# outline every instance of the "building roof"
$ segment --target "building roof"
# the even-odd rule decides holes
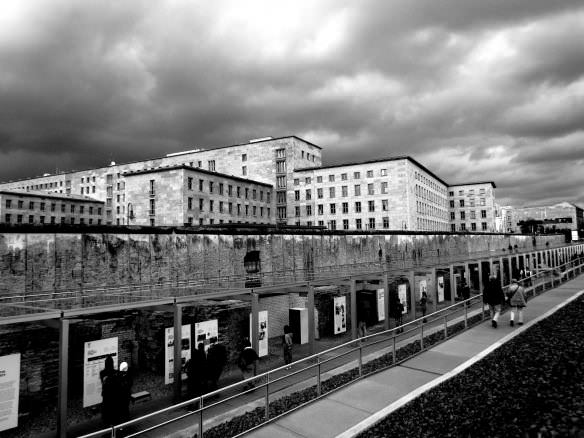
[[[470,185],[481,185],[488,184],[492,185],[493,188],[496,188],[496,186],[494,182],[492,181],[483,181],[481,182],[468,182],[464,183],[450,184],[449,187],[465,186]]]
[[[295,172],[311,171],[318,170],[333,168],[346,167],[350,166],[368,164],[385,162],[392,161],[408,160],[409,161],[423,170],[445,185],[448,186],[446,182],[413,158],[409,156],[397,156],[395,157],[390,157],[378,159],[364,161],[345,163],[336,165],[332,165],[316,167],[309,167],[294,169]]]
[[[58,193],[34,192],[29,191],[15,190],[0,190],[0,194],[14,195],[19,196],[39,198],[61,199],[69,201],[82,202],[91,202],[104,204],[104,202],[94,198],[79,195],[75,195]]]
[[[253,184],[262,185],[268,187],[273,187],[273,185],[258,181],[239,177],[222,173],[209,171],[203,169],[182,164],[179,165],[158,167],[151,169],[147,169],[135,171],[127,172],[123,172],[124,177],[130,177],[138,175],[153,173],[164,172],[182,169],[215,176],[223,177],[248,183]]]
[[[555,204],[541,205],[536,205],[517,207],[513,207],[514,210],[530,209],[545,208],[569,207],[572,207],[577,209],[582,210],[582,207],[580,207],[573,203],[567,201],[563,201]]]
[[[207,152],[213,150],[252,145],[268,142],[280,140],[288,138],[294,138],[319,149],[323,149],[321,147],[299,137],[295,135],[287,135],[289,136],[284,136],[272,138],[264,138],[253,141],[226,146],[203,148],[191,154]],[[85,172],[100,169],[105,169],[113,166],[104,166],[92,167],[80,170],[74,170],[61,172],[54,174],[24,178],[6,181],[0,181],[0,184],[11,183],[53,177],[63,176],[68,174],[72,174],[80,172]],[[137,163],[154,160],[160,160],[170,158],[167,155],[163,156],[131,161],[119,163],[116,163],[115,166],[119,166]],[[179,152],[174,155],[180,155],[180,152]]]

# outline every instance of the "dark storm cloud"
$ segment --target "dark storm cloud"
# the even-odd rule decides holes
[[[572,162],[581,159],[581,130],[584,125],[584,56],[579,43],[584,39],[584,12],[580,1],[516,0],[332,1],[307,2],[237,1],[196,2],[188,1],[20,1],[8,0],[0,9],[0,128],[0,180],[29,176],[58,168],[77,169],[148,158],[187,148],[224,146],[267,135],[299,135],[324,147],[325,163],[353,162],[356,157],[378,158],[409,153],[448,181],[496,180],[500,202],[531,203],[538,198],[584,201],[576,183],[557,183],[566,174],[583,183]]]

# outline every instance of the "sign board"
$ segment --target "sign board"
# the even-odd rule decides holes
[[[444,301],[444,277],[442,276],[438,276],[437,279],[437,302],[440,303]]]
[[[195,323],[195,335],[194,348],[198,348],[199,343],[203,343],[207,352],[210,346],[210,342],[211,338],[218,338],[218,319],[206,321]]]
[[[576,230],[572,230],[571,233],[571,237],[572,241],[576,241],[580,239],[579,238],[578,231]]]
[[[424,279],[419,282],[420,300],[422,298],[424,291],[427,295],[427,280]]]
[[[403,310],[402,314],[406,314],[408,311],[407,292],[407,288],[406,284],[401,284],[399,285],[398,286],[398,296],[400,301],[403,306],[404,310]]]
[[[268,355],[268,310],[258,311],[258,350],[257,352],[259,357],[263,357]],[[249,337],[250,341],[253,338],[252,333],[252,316],[250,313],[250,333]]]
[[[114,363],[114,368],[118,369],[118,337],[113,337],[84,343],[84,362],[83,407],[93,406],[102,402],[102,397],[101,393],[102,388],[100,376],[100,371],[105,368],[105,360],[108,355],[111,355]]]
[[[7,430],[18,426],[19,385],[20,381],[20,362],[21,356],[19,352],[15,354],[0,356],[0,431]]]
[[[346,296],[341,296],[339,297],[334,297],[333,305],[334,307],[334,334],[346,332]]]
[[[385,320],[385,306],[384,289],[377,289],[376,294],[377,292],[377,309],[378,321],[382,321]]]
[[[170,384],[174,382],[174,327],[165,328],[165,384]],[[182,325],[181,342],[181,377],[183,381],[187,378],[186,369],[186,363],[191,359],[191,324]]]

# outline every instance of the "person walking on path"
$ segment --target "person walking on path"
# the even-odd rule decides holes
[[[132,389],[132,380],[128,368],[127,362],[122,362],[119,367],[116,381],[117,385],[117,395],[116,399],[117,405],[117,424],[128,421],[130,418],[129,411]]]
[[[105,358],[104,369],[100,371],[100,379],[102,387],[101,396],[102,394],[102,419],[105,425],[110,425],[114,424],[115,418],[115,401],[116,397],[115,390],[115,375],[117,372],[114,367],[113,357],[109,355]]]
[[[197,397],[201,395],[205,392],[206,386],[205,382],[207,377],[207,358],[202,341],[193,352],[190,360],[187,365],[187,387],[188,397],[191,398]]]
[[[509,303],[512,308],[510,312],[510,326],[514,326],[515,313],[519,314],[518,315],[518,324],[523,326],[523,310],[526,306],[525,289],[519,283],[517,279],[512,279],[512,281],[508,291]]]
[[[209,387],[210,390],[214,390],[218,388],[218,382],[227,360],[227,351],[224,345],[218,343],[216,336],[210,339],[210,346],[207,353],[207,364]]]
[[[420,301],[420,306],[422,313],[423,319],[423,323],[426,323],[427,321],[425,317],[426,316],[427,306],[427,298],[428,300],[427,294],[424,290],[422,293],[422,295]]]
[[[292,331],[288,325],[284,325],[284,334],[282,339],[282,343],[284,360],[285,364],[288,365],[293,361],[292,357],[293,339],[293,335]],[[287,369],[289,368],[291,367],[287,367]]]
[[[252,347],[250,341],[246,338],[244,341],[244,348],[241,353],[238,362],[238,366],[240,369],[242,374],[243,380],[249,379],[256,375],[257,369],[257,361],[260,359],[257,353]],[[251,388],[255,385],[251,381],[243,387],[244,389]]]
[[[494,273],[491,273],[483,291],[483,302],[489,306],[492,327],[497,328],[498,321],[501,311],[501,307],[505,300],[505,296],[502,289],[499,281]]]

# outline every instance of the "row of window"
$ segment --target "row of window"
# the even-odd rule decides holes
[[[460,220],[466,220],[466,212],[464,211],[460,211]],[[487,218],[487,210],[481,210],[480,215],[481,213],[481,218]],[[473,209],[471,212],[470,210],[470,219],[476,219],[476,213]],[[450,219],[452,220],[456,220],[456,217],[455,212],[450,212]]]
[[[353,179],[361,179],[361,172],[356,170],[353,174]],[[374,177],[374,170],[366,170],[366,177],[370,178]],[[328,174],[328,182],[335,182],[336,175],[332,174]],[[348,180],[348,174],[343,172],[340,176],[340,180],[344,181]],[[380,169],[379,176],[387,176],[388,174],[387,169]],[[305,184],[312,184],[312,177],[304,177]],[[316,183],[323,183],[323,176],[316,176]],[[300,179],[295,177],[294,181],[294,185],[300,185]]]
[[[5,206],[7,209],[16,208],[21,209],[25,209],[27,204],[29,210],[35,210],[37,203],[36,201],[30,201],[26,203],[22,200],[17,201],[15,206],[12,199],[5,199]],[[47,206],[47,202],[41,201],[38,204],[38,209],[41,211],[47,211],[48,206],[51,212],[57,211],[57,203],[55,202],[49,203],[51,204]],[[75,213],[84,214],[86,206],[82,205],[77,206],[72,203],[69,207],[70,213]],[[94,208],[93,206],[87,206],[88,214],[93,215],[95,210],[97,213],[97,215],[101,215],[102,209],[101,207]],[[60,212],[65,213],[67,204],[61,202],[60,207]]]
[[[362,213],[362,202],[357,200],[354,204],[354,210],[350,213]],[[337,214],[337,203],[330,203],[328,206],[328,214]],[[349,214],[349,202],[342,202],[340,212],[343,214]],[[375,212],[376,205],[375,201],[371,200],[367,202],[367,211],[371,212]],[[381,211],[389,211],[389,200],[382,200],[381,205]],[[316,212],[319,216],[324,214],[324,204],[318,204]],[[312,205],[305,205],[306,216],[310,216],[313,214]],[[295,217],[302,217],[300,206],[295,206]]]
[[[415,171],[415,179],[432,188],[432,189],[445,195],[446,193],[446,189],[443,185],[438,183],[432,179],[428,178],[425,174]]]
[[[480,188],[478,193],[481,194],[485,194],[486,192],[485,188]],[[475,190],[473,189],[469,189],[468,195],[473,195],[475,194]],[[458,193],[459,196],[463,196],[465,194],[464,191],[465,190],[459,190]],[[455,192],[453,191],[449,191],[449,196],[452,197],[454,196]]]
[[[445,219],[447,218],[447,212],[436,207],[425,203],[424,202],[416,201],[417,213],[423,215],[432,216]]]
[[[264,190],[251,189],[247,187],[243,188],[239,186],[235,186],[235,191],[233,185],[229,184],[227,187],[227,195],[232,197],[234,196],[238,198],[250,199],[250,193],[252,200],[257,200],[259,191],[259,201],[264,202],[264,194],[267,203],[271,203],[271,192],[267,190],[264,192]],[[218,195],[224,195],[224,183],[219,183],[217,184],[213,181],[208,181],[207,184],[208,193],[214,194],[217,189]],[[187,189],[192,191],[194,186],[194,178],[188,176],[187,183]],[[205,181],[202,179],[198,179],[198,189],[200,192],[204,192]],[[150,180],[150,194],[152,197],[155,193],[155,180]]]
[[[227,203],[227,211],[225,211],[225,203],[222,201],[218,201],[218,212],[223,213],[234,214],[234,205],[231,201]],[[260,212],[259,216],[262,217],[264,216],[264,211],[266,211],[268,217],[270,216],[271,210],[268,206],[265,210],[263,206],[259,206],[259,212]],[[209,212],[215,212],[215,200],[208,200],[207,207]],[[199,198],[199,211],[201,212],[205,211],[205,201],[203,198]],[[188,210],[193,210],[194,206],[194,199],[190,197],[187,198]],[[236,209],[236,213],[238,216],[242,215],[242,205],[238,203],[235,205]],[[257,206],[253,205],[251,208],[251,216],[257,216]],[[250,216],[250,206],[244,204],[245,216]]]
[[[446,202],[446,198],[439,195],[417,184],[415,186],[415,192],[416,196],[440,206],[446,207],[447,203]]]
[[[359,230],[366,229],[376,229],[377,223],[375,218],[369,218],[366,222],[359,218],[360,219],[355,219],[355,229]],[[337,230],[337,220],[330,220],[325,223],[323,220],[320,220],[315,223],[319,226],[325,226],[332,230]],[[384,229],[389,229],[390,225],[389,221],[389,217],[383,217],[379,225]],[[343,230],[350,230],[350,221],[347,219],[342,219],[341,225]],[[314,226],[314,221],[307,221],[305,226]],[[300,227],[301,222],[297,220],[296,225]]]
[[[481,231],[486,231],[488,230],[488,226],[487,222],[481,222]],[[473,222],[472,221],[470,231],[477,231],[477,223]],[[461,223],[459,226],[459,231],[467,231],[465,223]],[[451,231],[455,232],[456,231],[456,224],[451,224]]]
[[[294,190],[294,196],[296,201],[307,200],[312,200],[312,189],[305,189],[305,193],[304,199],[302,199],[300,190]],[[335,198],[338,192],[337,191],[338,187],[328,187],[328,198]],[[353,196],[361,196],[362,192],[360,183],[353,186]],[[341,186],[340,197],[349,197],[349,186]],[[388,194],[388,182],[382,182],[380,186],[380,194]],[[367,195],[375,195],[375,186],[372,182],[367,185]],[[324,198],[324,188],[317,188],[316,194],[318,199]]]
[[[486,199],[484,198],[480,198],[479,201],[479,205],[481,206],[485,206],[486,204]],[[465,200],[460,198],[459,203],[459,207],[465,208]],[[476,199],[472,198],[469,201],[469,206],[474,208],[475,204],[475,200]],[[450,200],[450,206],[451,208],[455,208],[455,202],[454,200]]]
[[[24,224],[25,216],[21,214],[15,215],[6,212],[5,217],[5,223],[11,224],[9,223]],[[57,219],[55,216],[51,216],[48,218],[43,215],[39,215],[38,218],[38,223],[43,224],[49,223],[52,224],[57,224]],[[70,224],[76,224],[76,217],[71,217],[67,218],[62,216],[60,219],[60,223],[63,224],[69,223]],[[87,224],[91,225],[94,224],[102,225],[102,218],[96,218],[94,222],[94,218],[87,218]],[[32,224],[36,223],[35,220],[35,215],[28,215],[27,223]],[[86,218],[79,218],[78,224],[86,224]],[[16,220],[13,223],[13,218]],[[47,218],[49,221],[47,223]]]

